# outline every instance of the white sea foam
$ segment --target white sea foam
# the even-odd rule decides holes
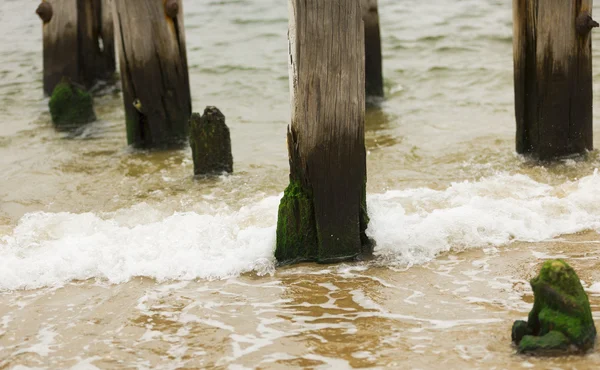
[[[377,253],[393,263],[408,264],[419,264],[430,260],[440,253],[451,250],[503,245],[513,240],[534,242],[546,240],[557,236],[600,227],[600,195],[596,190],[600,184],[600,176],[595,173],[576,182],[569,182],[557,187],[541,184],[523,175],[498,175],[475,182],[455,183],[443,192],[429,189],[414,189],[402,191],[393,191],[369,197],[371,222],[368,233],[377,243]],[[410,213],[405,212],[406,207],[416,211]]]
[[[278,197],[269,197],[255,204],[233,211],[226,209],[213,214],[179,213],[161,217],[149,205],[143,205],[109,215],[58,213],[35,213],[24,216],[11,235],[0,239],[0,289],[28,289],[62,284],[69,281],[101,278],[113,283],[125,282],[136,276],[152,277],[160,280],[177,279],[186,280],[199,278],[214,279],[237,275],[251,271],[270,273],[274,265],[273,254]]]
[[[274,267],[275,227],[279,197],[269,197],[257,203],[234,210],[228,208],[208,209],[204,215],[200,211],[167,215],[145,204],[110,214],[32,213],[23,217],[11,234],[0,239],[0,290],[25,289],[61,285],[68,281],[97,278],[114,283],[125,282],[138,275],[164,280],[217,279],[254,271],[262,274],[272,272]],[[395,191],[368,196],[371,224],[367,233],[377,241],[377,253],[382,261],[394,264],[410,265],[426,262],[444,251],[504,245],[512,240],[539,241],[588,229],[600,229],[600,176],[596,174],[555,187],[539,183],[523,175],[500,174],[474,182],[455,183],[445,190],[439,191],[424,188]]]

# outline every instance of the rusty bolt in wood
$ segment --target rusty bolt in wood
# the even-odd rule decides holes
[[[42,2],[38,7],[36,11],[36,12],[40,18],[44,23],[49,23],[53,16],[53,10],[51,4],[47,2]]]
[[[593,20],[589,13],[585,12],[578,16],[578,17],[576,21],[576,25],[577,31],[580,35],[584,36],[588,34],[591,30],[593,28],[599,27],[600,25],[600,24]]]
[[[179,11],[179,5],[177,0],[167,0],[165,4],[165,9],[166,13],[170,18],[174,18],[178,15]]]

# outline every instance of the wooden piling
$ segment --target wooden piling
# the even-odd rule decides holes
[[[531,155],[541,160],[550,160],[576,154],[581,154],[593,149],[592,126],[592,97],[591,29],[599,25],[591,19],[592,0],[513,0],[514,35],[513,39],[514,55],[515,107],[517,127],[516,147],[518,153]]]
[[[184,30],[182,0],[118,0],[113,2],[117,41],[123,90],[128,142],[135,147],[148,148],[178,147],[187,143],[188,123],[192,112]]]
[[[276,257],[280,263],[311,261],[326,263],[352,259],[369,250],[365,232],[368,221],[366,206],[366,155],[364,139],[365,102],[364,67],[364,34],[360,1],[348,0],[327,1],[319,0],[290,0],[289,46],[290,77],[292,112],[291,124],[288,130],[288,144],[290,167],[290,183],[280,203],[277,228]]]
[[[112,28],[112,18],[110,14],[110,0],[43,0],[36,12],[43,21],[43,40],[44,90],[46,94],[50,95],[58,83],[65,77],[87,88],[91,87],[99,80],[109,79],[115,72],[114,38]]]
[[[366,93],[367,97],[384,97],[384,91],[382,65],[382,53],[378,4],[378,0],[361,0],[363,15],[365,39],[365,75],[366,73],[365,83]]]

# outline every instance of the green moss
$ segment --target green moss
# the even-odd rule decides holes
[[[565,351],[569,349],[570,343],[570,339],[559,331],[552,331],[543,336],[536,336],[528,335],[524,336],[519,345],[519,351],[522,353],[530,353],[553,354],[557,352]]]
[[[545,262],[538,276],[530,281],[534,294],[534,306],[528,317],[527,328],[523,328],[523,321],[517,321],[513,326],[513,341],[519,345],[519,352],[523,353],[566,350],[572,345],[581,351],[586,351],[594,345],[596,333],[588,298],[575,271],[564,260],[551,260]]]
[[[285,191],[279,207],[277,229],[277,238],[275,256],[277,260],[280,264],[287,264],[312,261],[318,260],[318,249],[317,227],[315,221],[312,195],[303,188],[299,182],[292,181]]]
[[[526,335],[531,335],[531,330],[528,326],[528,323],[525,321],[519,320],[514,323],[512,330],[512,338],[513,342],[519,343]]]
[[[49,106],[52,119],[55,125],[66,128],[71,127],[75,127],[95,121],[96,117],[93,108],[93,100],[91,95],[85,90],[74,85],[70,80],[64,78],[55,88],[49,102]]]

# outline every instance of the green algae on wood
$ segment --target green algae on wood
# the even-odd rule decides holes
[[[518,345],[518,353],[541,354],[551,354],[565,352],[572,350],[584,352],[590,349],[595,345],[596,331],[588,298],[575,271],[564,260],[550,260],[545,262],[538,276],[530,281],[534,294],[534,305],[527,322],[523,321],[516,321],[513,326],[512,333],[512,341]]]
[[[366,205],[366,189],[361,201],[360,220],[360,239],[362,243],[362,248],[358,254],[355,250],[351,250],[346,254],[331,256],[328,250],[323,248],[319,241],[312,194],[298,181],[292,176],[289,185],[286,189],[279,205],[276,238],[276,244],[275,257],[278,262],[283,265],[306,262],[328,263],[354,259],[361,254],[369,254],[374,242],[367,237],[366,232],[369,221]]]
[[[285,191],[280,203],[278,215],[275,258],[279,261],[287,264],[299,262],[312,261],[317,260],[318,250],[317,246],[318,242],[312,196],[309,191],[305,190],[299,182],[292,180]]]
[[[195,175],[201,175],[220,174],[224,172],[229,173],[233,172],[233,161],[230,132],[225,122],[225,117],[221,111],[216,107],[208,106],[201,117],[197,112],[193,114],[190,120],[190,143],[192,150],[194,165],[194,171]]]
[[[96,117],[93,108],[93,99],[91,95],[81,87],[76,85],[66,78],[63,78],[59,84],[55,88],[49,102],[49,107],[52,120],[57,127],[66,128],[70,128],[75,127],[95,121]]]

